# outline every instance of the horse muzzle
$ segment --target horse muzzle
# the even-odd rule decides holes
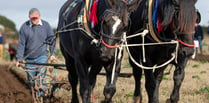
[[[181,48],[179,52],[181,56],[186,57],[192,56],[194,52],[194,48],[192,47],[183,47],[182,50]]]
[[[114,56],[112,55],[105,54],[101,54],[100,58],[101,58],[102,61],[107,61],[105,62],[112,60]]]
[[[115,49],[111,49],[104,47],[103,46],[100,50],[100,57],[102,61],[109,61],[113,59],[114,59],[114,53],[115,55],[114,51],[115,53]]]

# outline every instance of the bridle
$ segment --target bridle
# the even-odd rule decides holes
[[[104,33],[103,28],[104,18],[108,16],[110,13],[115,14],[120,16],[120,14],[110,9],[106,9],[99,17],[99,21],[101,21],[98,26],[101,26],[99,28],[101,29],[99,30],[101,31],[97,32],[92,29],[93,34],[94,34],[98,37],[100,37],[100,43],[101,43],[108,48],[116,48],[118,44],[122,39],[122,36],[118,37],[119,36],[111,36],[106,33]],[[104,38],[106,38],[115,40],[119,41],[117,43],[113,45],[108,45],[110,44],[105,43]]]
[[[99,21],[101,21],[100,24],[100,29],[99,33],[94,32],[94,34],[97,34],[95,35],[100,36],[101,43],[106,47],[109,48],[116,48],[117,47],[119,42],[122,41],[123,37],[122,39],[122,35],[120,36],[111,36],[104,32],[103,30],[104,18],[105,18],[111,14],[116,15],[119,17],[121,17],[120,13],[118,13],[114,11],[111,9],[105,9],[103,13],[99,16]],[[113,40],[117,40],[117,43],[113,44],[115,45],[110,45],[106,43],[105,44],[104,38],[113,39]],[[127,2],[122,1],[125,3]]]
[[[187,47],[194,47],[195,45],[193,41],[193,44],[187,43],[183,41],[179,38],[178,37],[182,35],[185,35],[187,33],[181,32],[178,31],[179,27],[178,29],[175,23],[176,22],[178,22],[178,19],[180,8],[179,4],[174,0],[172,0],[172,2],[174,5],[175,10],[174,13],[174,22],[173,20],[174,23],[173,24],[174,28],[173,32],[177,37],[177,39],[176,40],[181,44]]]
[[[103,28],[104,19],[102,18],[104,18],[110,13],[119,15],[120,14],[115,12],[112,10],[108,9],[104,11],[103,16],[99,19],[101,20],[100,31],[99,33],[100,35],[105,37],[105,38],[117,40],[121,40],[123,38],[121,37],[113,36],[107,35],[109,34],[104,33]]]

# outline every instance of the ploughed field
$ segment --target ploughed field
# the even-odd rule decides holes
[[[205,37],[203,41],[203,55],[198,54],[195,59],[190,59],[188,63],[187,64],[185,71],[185,77],[180,90],[180,99],[179,103],[209,103],[209,39],[208,35],[205,35]],[[0,103],[30,103],[32,102],[32,98],[30,92],[30,91],[25,84],[23,79],[19,79],[18,80],[19,76],[12,73],[10,71],[8,63],[0,63]],[[113,102],[116,103],[132,103],[133,101],[134,80],[133,76],[129,77],[120,77],[118,78],[116,92],[113,98]],[[170,93],[172,92],[173,84],[173,77],[174,67],[172,67],[170,74],[164,76],[161,84],[159,94],[160,92],[159,99],[160,103],[165,103],[166,99],[170,97]],[[93,92],[94,94],[94,99],[95,103],[99,103],[104,99],[103,92],[104,87],[106,79],[104,75],[98,75],[97,78],[96,86]],[[60,97],[59,101],[56,102],[60,103],[68,103],[70,102],[71,94],[71,90],[67,91],[60,89],[59,92]],[[130,74],[132,71],[128,62],[128,58],[126,53],[123,59],[121,72],[126,74],[126,73]],[[142,90],[143,102],[141,103],[148,103],[147,96],[144,85],[145,78],[142,76]],[[58,75],[67,76],[68,73],[65,71],[58,70]],[[169,71],[171,67],[169,64],[165,72]]]
[[[203,59],[203,60],[197,59],[199,60],[189,60],[185,71],[185,78],[182,85],[180,93],[180,103],[209,103],[209,64],[205,59],[205,55]],[[0,65],[0,103],[30,103],[32,102],[32,98],[30,92],[25,83],[22,79],[18,79],[19,77],[13,73],[12,74],[8,68],[8,65]],[[133,102],[132,98],[133,96],[134,84],[134,80],[133,76],[129,77],[119,77],[117,83],[117,88],[116,93],[113,98],[114,103],[131,103]],[[160,103],[165,103],[166,99],[169,97],[173,87],[173,76],[174,66],[171,70],[170,74],[164,76],[161,84],[160,91],[160,95],[159,97]],[[103,89],[106,80],[104,75],[100,75],[98,76],[97,77],[97,81],[96,86],[94,90],[94,98],[95,103],[100,103],[104,98],[103,93]],[[67,103],[71,100],[69,100],[71,97],[70,91],[59,90],[60,99],[56,102],[59,103]],[[126,57],[123,61],[122,71],[121,72],[126,74],[127,73],[131,73],[132,71],[128,65]],[[143,75],[142,80],[142,87],[143,103],[147,103],[147,95],[145,91],[144,82],[145,79]],[[67,77],[67,72],[65,71],[58,71],[58,74],[65,74]],[[168,67],[165,72],[169,70],[171,66],[168,66]]]
[[[26,85],[21,82],[21,80],[17,80],[19,79],[13,74],[9,71],[8,66],[9,65],[0,65],[0,103],[26,103],[30,102],[32,98],[29,90]]]

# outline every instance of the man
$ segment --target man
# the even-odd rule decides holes
[[[50,52],[52,55],[50,59],[53,60],[55,60],[56,59],[54,55],[55,53],[55,40],[54,36],[55,36],[48,22],[43,20],[39,17],[41,17],[39,10],[36,8],[32,8],[29,12],[29,19],[31,20],[26,21],[21,27],[19,33],[19,38],[17,52],[17,60],[16,65],[18,68],[20,61],[21,61],[25,60],[26,62],[41,63],[46,63],[48,58],[48,48],[47,50],[48,45],[46,44],[51,44],[53,45],[49,45],[50,49]],[[27,78],[29,85],[30,88],[33,88],[35,84],[32,78],[38,75],[38,76],[42,76],[42,78],[45,78],[46,70],[44,69],[46,69],[43,65],[41,68],[36,65],[28,64],[26,64],[25,67],[28,68],[32,68],[32,70],[27,72]],[[43,81],[42,81],[43,83],[45,82]]]
[[[14,58],[16,58],[16,54],[18,43],[19,42],[12,42],[10,43],[9,44],[8,51],[10,55],[10,61],[13,61]]]
[[[198,41],[200,52],[200,54],[204,53],[202,51],[202,41],[204,38],[202,27],[196,23],[195,25],[195,29],[194,40]],[[199,48],[196,48],[196,52],[198,52],[197,49]]]
[[[2,61],[3,57],[3,36],[0,30],[0,61]]]
[[[199,24],[201,20],[201,15],[199,11],[197,11],[197,17],[195,26],[194,39],[197,43],[198,41],[195,51],[196,49],[196,54],[198,51],[198,47],[200,50],[200,51],[201,56],[203,52],[202,49],[202,41],[204,38],[203,32],[202,28]]]
[[[209,35],[209,27],[208,25],[207,32]]]

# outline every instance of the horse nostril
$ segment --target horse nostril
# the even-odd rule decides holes
[[[109,55],[107,55],[107,57],[109,60],[113,58],[113,56]]]
[[[98,51],[101,56],[102,53],[102,49],[101,49]]]

